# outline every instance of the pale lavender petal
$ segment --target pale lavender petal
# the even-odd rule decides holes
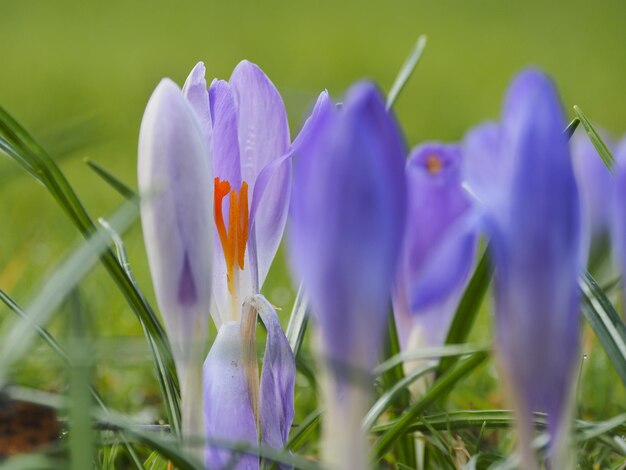
[[[296,371],[295,361],[288,341],[283,331],[275,311],[265,298],[259,295],[254,298],[259,305],[258,311],[267,331],[267,337],[260,386],[260,412],[261,442],[264,446],[275,449],[282,449],[286,444],[294,415],[294,391]]]
[[[241,173],[238,131],[238,121],[237,112],[230,85],[224,80],[214,80],[209,89],[210,107],[213,124],[213,166],[214,176],[229,182],[234,190],[238,190],[241,185]],[[229,210],[225,210],[223,215],[227,218]]]
[[[616,164],[616,168],[611,205],[611,239],[615,260],[622,273],[626,273],[626,137],[620,144],[615,152]],[[626,278],[624,274],[622,279]]]
[[[463,142],[463,177],[471,194],[483,205],[500,203],[499,195],[506,189],[511,173],[511,161],[507,158],[501,158],[499,154],[500,136],[500,130],[498,124],[491,122],[486,122],[470,130],[465,136]]]
[[[241,178],[250,185],[250,195],[252,195],[257,177],[264,167],[288,153],[290,138],[287,117],[282,99],[273,84],[258,66],[247,61],[242,61],[234,70],[229,82],[232,88],[238,119],[238,133],[241,163]],[[286,159],[273,173],[272,184],[263,191],[264,195],[255,214],[255,231],[249,235],[254,238],[258,268],[258,282],[261,287],[276,253],[281,240],[286,220],[291,183],[291,161]]]
[[[258,436],[252,408],[250,404],[247,384],[245,379],[243,365],[241,328],[239,322],[230,322],[222,325],[206,359],[203,372],[204,388],[204,406],[206,438],[235,442],[243,442],[256,446],[258,445]],[[233,468],[238,469],[259,469],[259,460],[255,455],[233,455],[232,451],[207,444],[205,455],[205,464],[207,469]],[[236,465],[230,466],[236,461]]]
[[[206,334],[211,295],[211,273],[213,220],[212,216],[213,190],[207,182],[212,180],[207,147],[195,113],[184,98],[180,90],[171,80],[165,79],[156,88],[146,108],[140,132],[138,162],[139,189],[142,195],[141,215],[145,242],[155,293],[176,358],[185,362],[194,339],[202,341]]]
[[[580,191],[580,195],[583,214],[583,244],[585,252],[589,252],[589,262],[593,263],[600,260],[607,247],[609,231],[610,215],[610,204],[606,203],[611,200],[613,182],[613,178],[610,172],[598,154],[585,131],[579,128],[570,141],[575,174]],[[609,138],[603,133],[602,137],[608,145],[613,146]]]
[[[332,105],[327,91],[323,91],[319,96],[311,114],[305,122],[300,132],[286,154],[266,165],[257,177],[254,187],[250,212],[250,233],[255,235],[256,231],[255,221],[257,212],[264,197],[265,191],[268,186],[273,180],[274,175],[284,166],[285,162],[297,154],[299,149],[309,136],[325,113],[329,112]],[[256,237],[253,235],[250,240],[249,246],[253,275],[258,272]],[[266,275],[260,278],[258,276],[256,283],[258,291]],[[285,211],[289,207],[285,206]]]
[[[189,75],[182,89],[183,94],[195,112],[207,142],[207,147],[211,150],[212,123],[209,103],[209,99],[205,77],[205,67],[203,62],[198,62]]]

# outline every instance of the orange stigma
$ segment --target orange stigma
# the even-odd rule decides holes
[[[444,165],[441,159],[438,155],[434,154],[429,154],[431,155],[427,156],[425,162],[427,171],[432,174],[436,174],[442,171]]]
[[[235,263],[242,270],[244,269],[245,251],[248,239],[248,221],[249,217],[248,198],[248,185],[244,180],[239,191],[232,189],[229,181],[222,181],[217,176],[214,181],[214,215],[218,233],[223,251],[227,269],[229,291],[234,295],[234,273]],[[228,229],[226,227],[223,214],[223,198],[230,194]]]

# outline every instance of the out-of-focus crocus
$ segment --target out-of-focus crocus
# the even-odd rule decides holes
[[[361,422],[370,398],[371,383],[366,380],[378,358],[389,307],[391,283],[397,268],[404,226],[406,203],[406,184],[404,170],[404,144],[394,118],[386,111],[384,101],[376,87],[369,83],[359,83],[350,89],[340,111],[328,106],[302,144],[294,181],[297,188],[292,194],[292,215],[290,247],[295,269],[310,299],[321,333],[321,350],[327,367],[325,389],[324,459],[333,467],[345,469],[364,468],[368,466],[367,445],[361,430]]]
[[[415,347],[435,347],[443,344],[454,313],[468,279],[475,258],[477,241],[477,221],[471,197],[462,186],[462,154],[460,145],[426,143],[415,148],[409,157],[406,167],[408,190],[408,207],[403,250],[394,292],[394,309],[399,339],[403,349]]]
[[[613,255],[615,263],[622,274],[622,284],[626,286],[624,279],[626,279],[626,238],[626,137],[624,137],[617,147],[614,155],[616,160],[616,166],[611,203],[611,242]],[[626,287],[624,291],[626,294]]]
[[[577,280],[581,267],[581,209],[567,139],[563,132],[566,122],[557,91],[551,80],[540,71],[529,69],[517,76],[508,90],[500,125],[487,124],[468,135],[467,155],[468,165],[474,167],[474,176],[467,182],[485,207],[485,226],[490,237],[494,267],[497,338],[497,346],[503,371],[515,404],[524,468],[537,468],[537,462],[532,450],[532,412],[548,413],[548,430],[550,437],[550,456],[554,468],[571,468],[564,463],[574,376],[579,352],[579,298]]]
[[[213,194],[210,184],[212,177],[210,153],[195,114],[179,89],[171,80],[164,79],[155,90],[145,110],[140,132],[138,156],[138,169],[139,187],[142,194],[141,217],[146,248],[156,296],[172,348],[179,376],[181,391],[183,435],[188,438],[201,437],[203,432],[202,415],[196,408],[202,399],[202,387],[201,374],[211,301],[211,271],[213,222],[212,217]]]
[[[604,260],[608,251],[610,224],[610,202],[613,191],[613,177],[608,169],[598,154],[584,130],[578,129],[570,141],[575,175],[579,186],[582,211],[583,231],[583,248],[588,255],[587,257],[590,267],[598,267]],[[609,146],[613,147],[612,143],[607,136],[603,134],[603,139]]]

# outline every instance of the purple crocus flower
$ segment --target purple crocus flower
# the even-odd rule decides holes
[[[577,278],[581,268],[581,218],[578,191],[572,167],[567,139],[563,132],[566,122],[557,91],[549,78],[538,70],[530,69],[519,74],[509,88],[504,105],[501,124],[482,126],[468,135],[467,156],[476,176],[483,171],[491,177],[471,178],[467,182],[484,205],[486,230],[490,236],[494,267],[497,338],[497,347],[503,371],[515,403],[524,468],[536,468],[537,463],[531,447],[532,433],[532,413],[538,411],[548,413],[548,431],[551,437],[550,454],[555,468],[564,468],[563,459],[568,427],[568,413],[579,349],[579,323]]]
[[[310,299],[321,333],[321,350],[327,366],[324,454],[326,462],[338,468],[366,468],[368,453],[361,429],[361,421],[369,400],[371,384],[363,380],[363,373],[367,376],[377,361],[389,306],[391,282],[396,271],[403,233],[406,202],[406,184],[404,172],[404,144],[395,120],[385,109],[384,101],[376,87],[369,83],[360,83],[349,89],[341,110],[327,106],[300,148],[295,178],[296,191],[292,194],[292,217],[290,247],[295,269]]]
[[[578,129],[571,140],[572,157],[575,175],[579,186],[583,220],[583,246],[588,255],[588,263],[592,266],[596,266],[602,262],[608,247],[610,227],[610,206],[607,202],[611,200],[613,187],[613,177],[608,169],[598,154],[584,130]],[[608,145],[613,147],[611,140],[604,133],[603,138]]]
[[[218,327],[226,322],[240,320],[241,306],[246,297],[259,293],[279,245],[286,221],[291,183],[291,161],[282,157],[290,151],[290,137],[287,117],[282,99],[273,84],[258,66],[243,60],[234,70],[228,82],[214,79],[207,93],[204,66],[201,62],[192,70],[184,87],[185,93],[202,123],[205,136],[212,150],[215,200],[215,217],[213,291],[215,306],[212,310],[213,319]],[[278,159],[281,163],[272,173],[271,183],[264,186],[263,191],[255,191],[255,183],[262,170]]]
[[[411,152],[406,167],[408,190],[408,212],[405,232],[403,253],[394,291],[394,309],[399,339],[403,349],[414,347],[433,347],[443,345],[451,321],[467,281],[475,258],[477,241],[477,221],[471,197],[462,186],[462,151],[459,145],[427,143],[417,147]]]
[[[139,187],[142,195],[141,217],[146,248],[156,296],[172,348],[181,385],[183,435],[187,437],[203,435],[201,416],[194,408],[201,399],[201,374],[211,301],[212,217],[212,191],[208,184],[211,180],[210,153],[195,115],[178,87],[170,80],[164,79],[155,90],[145,110],[139,139],[138,162]]]
[[[206,89],[204,64],[200,63],[193,69],[184,87],[185,94],[202,123],[204,138],[212,150],[214,181],[214,220],[213,291],[214,305],[210,311],[219,332],[204,365],[204,408],[207,437],[211,439],[241,440],[280,449],[285,445],[293,416],[293,400],[295,377],[295,362],[275,312],[259,294],[279,245],[285,225],[291,190],[291,158],[301,137],[291,144],[285,108],[278,92],[267,76],[255,65],[243,60],[235,69],[229,81],[216,80]],[[268,330],[267,344],[260,384],[256,370],[256,356],[246,357],[246,350],[255,333],[244,316],[248,302],[253,302]],[[237,459],[236,468],[259,468],[259,459],[253,456],[239,457],[210,445],[206,448],[205,461],[208,468],[228,468]],[[301,134],[306,135],[313,121],[309,119]],[[316,110],[323,101],[323,93]]]

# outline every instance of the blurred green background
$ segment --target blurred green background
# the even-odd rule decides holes
[[[107,215],[123,200],[83,163],[87,156],[136,188],[136,145],[141,116],[149,96],[161,77],[170,77],[182,85],[188,72],[199,59],[206,63],[208,76],[227,78],[238,61],[245,58],[261,65],[283,95],[294,134],[319,91],[326,88],[337,98],[355,80],[368,76],[387,91],[419,34],[428,34],[428,44],[423,59],[395,108],[411,146],[427,139],[458,140],[469,126],[498,115],[502,94],[512,74],[528,64],[537,64],[552,74],[559,86],[568,112],[578,103],[591,120],[618,134],[625,130],[626,1],[571,0],[566,2],[525,1],[466,1],[369,0],[356,2],[283,0],[225,1],[140,1],[0,0],[0,104],[16,117],[61,161],[61,165],[93,218]],[[0,156],[0,287],[24,304],[45,280],[46,273],[80,241],[76,231],[47,193],[9,160]],[[104,388],[125,397],[120,404],[125,409],[144,403],[155,390],[146,347],[131,338],[141,334],[136,320],[104,271],[99,267],[82,285],[101,338],[103,370],[98,372]],[[29,385],[47,388],[63,387],[57,362],[43,346],[35,352],[33,362],[16,376]],[[288,312],[294,295],[280,256],[265,291],[270,300]],[[142,288],[153,298],[140,231],[136,225],[125,237],[132,264]],[[12,314],[0,306],[0,322]],[[68,153],[76,142],[88,144]]]

